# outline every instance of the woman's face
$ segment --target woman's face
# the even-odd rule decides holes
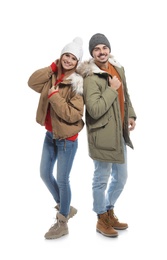
[[[63,54],[61,60],[61,64],[63,68],[63,69],[67,71],[72,69],[76,67],[78,61],[76,57],[72,54],[68,53],[64,53],[66,54]]]

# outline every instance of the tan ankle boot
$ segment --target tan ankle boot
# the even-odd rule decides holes
[[[68,234],[68,227],[67,225],[68,219],[58,212],[56,218],[57,218],[57,222],[53,225],[45,235],[45,238],[48,239],[53,239],[60,238],[60,237]]]
[[[108,209],[108,214],[111,221],[112,225],[113,228],[119,230],[123,230],[128,228],[128,224],[127,223],[123,223],[119,222],[119,221],[115,214],[114,213],[113,209],[109,210]]]
[[[70,206],[70,210],[69,214],[67,218],[69,219],[72,218],[75,214],[76,216],[77,210],[77,209],[72,206]],[[59,212],[59,207],[58,203],[55,207],[55,210],[56,208]]]
[[[118,232],[113,228],[108,214],[106,211],[105,213],[101,214],[98,215],[98,219],[96,227],[97,232],[98,232],[105,236],[114,237],[118,236]]]

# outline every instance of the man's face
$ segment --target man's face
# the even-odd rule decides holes
[[[100,44],[98,45],[93,49],[92,53],[93,59],[94,57],[95,62],[102,63],[104,64],[105,63],[108,61],[110,53],[110,50],[106,45]]]

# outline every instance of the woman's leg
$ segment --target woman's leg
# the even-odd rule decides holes
[[[70,210],[71,196],[70,178],[70,174],[73,163],[74,158],[78,147],[78,140],[73,141],[63,140],[56,140],[56,145],[58,150],[57,155],[57,182],[59,187],[60,203],[60,208],[59,212],[66,217],[68,216]]]
[[[56,146],[54,145],[53,136],[51,132],[47,131],[45,137],[43,145],[40,167],[40,176],[44,182],[46,186],[52,195],[56,203],[60,203],[59,188],[56,180],[53,174],[53,171],[57,156]]]

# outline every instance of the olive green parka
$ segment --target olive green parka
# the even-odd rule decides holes
[[[110,55],[109,61],[115,68],[119,74],[121,78],[123,86],[124,96],[124,111],[125,109],[124,123],[122,128],[121,116],[118,97],[118,92],[111,88],[108,84],[108,73],[101,70],[94,62],[93,58],[88,61],[83,62],[79,67],[79,71],[84,78],[83,89],[84,101],[86,108],[85,117],[87,132],[89,155],[92,159],[102,161],[114,163],[124,163],[123,141],[124,143],[133,149],[133,145],[130,139],[129,132],[128,123],[128,119],[132,118],[136,119],[136,115],[131,102],[127,87],[124,69],[114,58],[114,57]]]

